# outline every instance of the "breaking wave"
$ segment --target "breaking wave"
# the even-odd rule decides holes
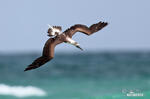
[[[47,93],[39,88],[31,86],[11,86],[4,84],[0,84],[0,95],[10,95],[18,97],[22,97],[35,96],[45,96],[46,94]]]

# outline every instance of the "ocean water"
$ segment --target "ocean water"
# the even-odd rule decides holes
[[[150,52],[105,52],[85,53],[80,52],[78,53],[71,53],[67,54],[63,53],[57,53],[52,61],[37,69],[31,71],[25,72],[23,71],[25,67],[29,64],[36,58],[41,55],[36,53],[29,53],[7,54],[0,54],[0,99],[150,99]]]

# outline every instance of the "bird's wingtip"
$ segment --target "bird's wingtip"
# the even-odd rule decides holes
[[[28,67],[24,69],[24,72],[29,70],[33,69],[32,66],[29,65]]]
[[[27,68],[23,70],[25,71],[24,72],[28,71],[30,69]]]

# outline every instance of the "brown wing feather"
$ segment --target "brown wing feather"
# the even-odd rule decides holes
[[[100,30],[109,24],[106,22],[100,22],[95,24],[94,24],[89,27],[85,26],[86,25],[77,24],[71,27],[65,31],[63,32],[70,37],[71,37],[77,32],[81,32],[87,35],[90,35]]]
[[[56,45],[62,42],[63,41],[59,41],[58,39],[51,38],[48,40],[47,41],[45,44],[44,49],[43,47],[43,52],[42,56],[38,58],[23,71],[26,71],[37,68],[43,65],[52,59],[53,59],[54,55],[54,49]]]

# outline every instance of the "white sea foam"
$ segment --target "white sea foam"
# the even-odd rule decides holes
[[[39,88],[31,86],[25,86],[27,87],[23,86],[11,86],[4,84],[0,84],[0,95],[12,95],[17,97],[21,97],[36,96],[45,96],[46,94],[47,93]]]

